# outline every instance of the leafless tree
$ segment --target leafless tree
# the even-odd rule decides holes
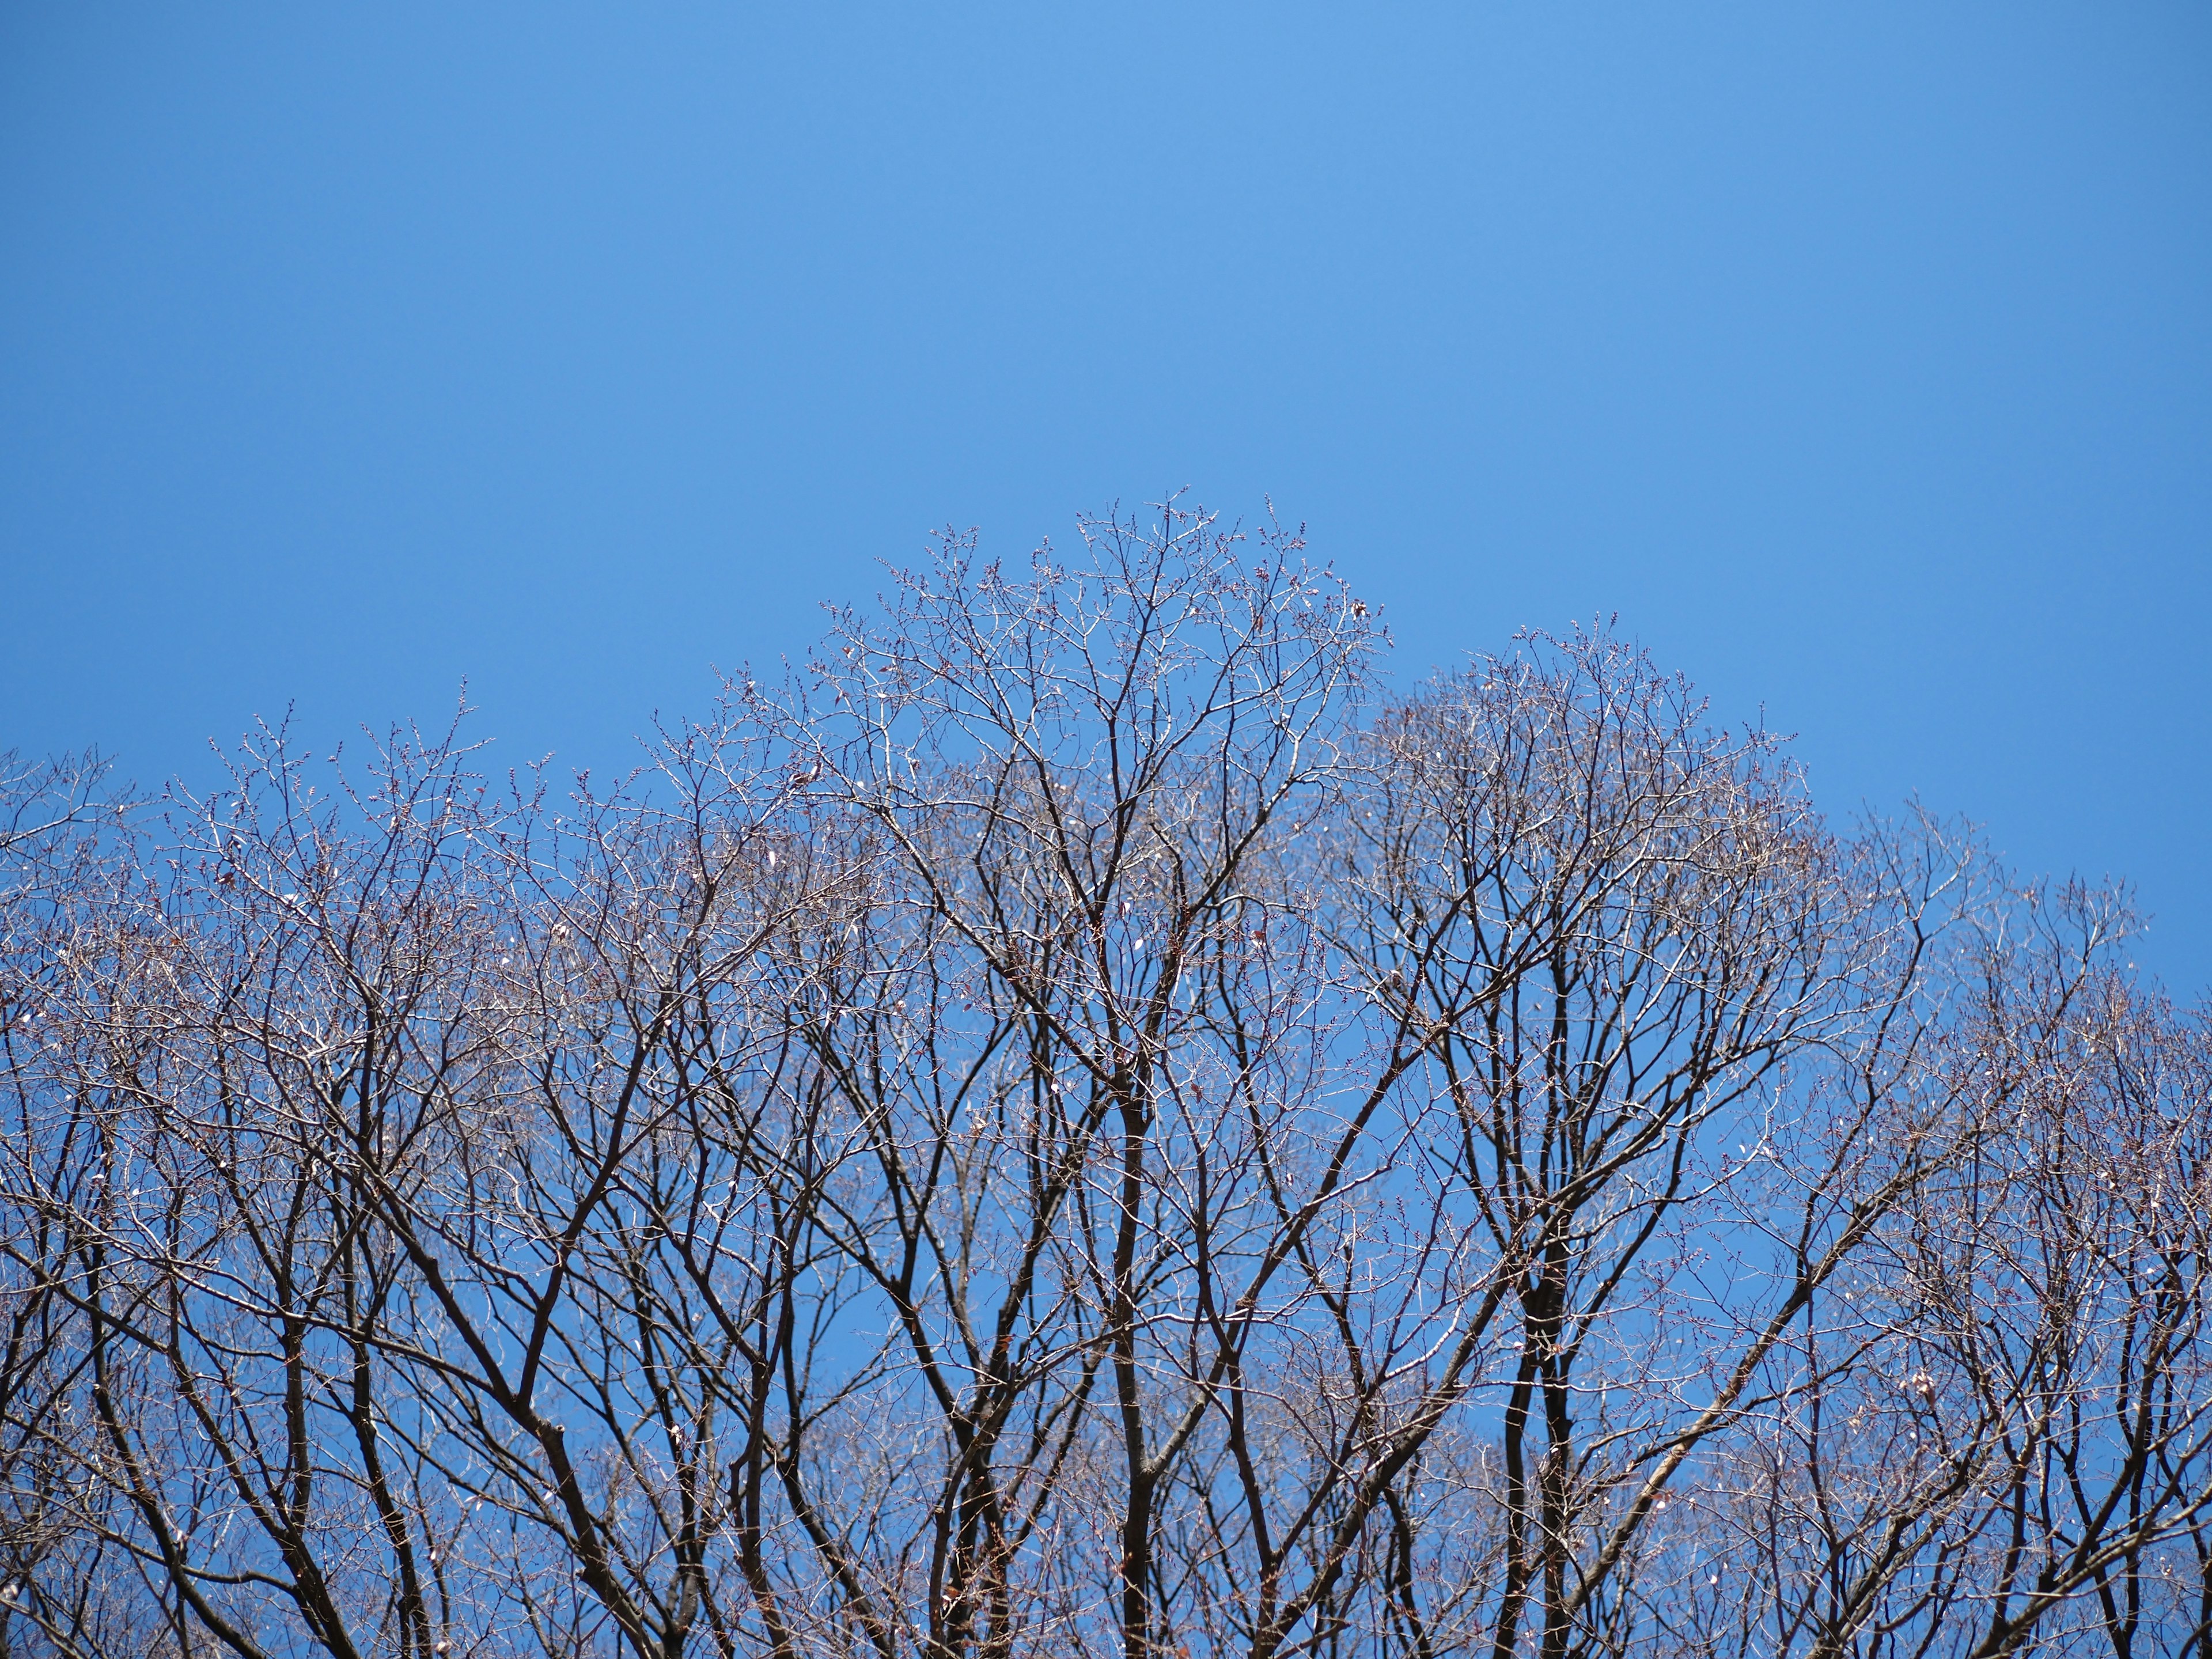
[[[2128,920],[2112,895],[2072,888],[2024,894],[1978,934],[1984,959],[1957,983],[1977,993],[1945,1033],[1942,1068],[1975,1125],[1956,1156],[1923,1178],[1807,1319],[1790,1345],[1797,1386],[1730,1456],[1706,1546],[1740,1586],[1726,1601],[1728,1636],[1708,1632],[1707,1645],[1740,1651],[2012,1653],[2035,1647],[2118,1653],[2195,1651],[2205,1638],[2201,1539],[2212,1493],[2212,1406],[2203,1354],[2205,1054],[2203,1028],[2115,969],[2106,949]]]
[[[317,767],[275,731],[248,742],[222,791],[115,817],[89,778],[9,771],[0,984],[11,1127],[0,1173],[3,1641],[63,1654],[805,1656],[1830,1654],[2212,1651],[2212,1398],[2204,1373],[2209,1051],[2203,1027],[2128,969],[2119,895],[2020,884],[1957,829],[1923,817],[1836,828],[1767,732],[1716,727],[1691,690],[1604,629],[1535,636],[1406,691],[1380,676],[1381,620],[1278,523],[1240,530],[1173,504],[1006,568],[955,537],[785,675],[733,679],[714,719],[657,735],[641,774],[608,790],[487,781],[459,738],[397,733],[358,761]]]

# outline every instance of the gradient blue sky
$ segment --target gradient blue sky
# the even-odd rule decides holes
[[[1831,811],[1922,799],[1974,817],[2025,867],[2131,876],[2157,921],[2142,954],[2180,989],[2212,981],[2212,13],[2200,5],[603,7],[8,4],[0,38],[0,747],[107,746],[140,781],[206,774],[206,744],[292,702],[318,741],[393,716],[441,717],[465,675],[497,756],[617,766],[653,713],[702,708],[709,668],[802,651],[827,597],[862,598],[948,522],[1014,556],[1091,509],[1182,486],[1235,514],[1272,497],[1392,620],[1405,672],[1604,611],[1710,691],[1718,714],[1790,729]]]

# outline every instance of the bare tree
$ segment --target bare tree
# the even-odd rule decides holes
[[[1606,630],[1535,636],[1402,693],[1379,678],[1380,620],[1278,523],[1239,530],[1172,503],[1007,569],[955,537],[784,678],[734,680],[714,719],[658,735],[641,772],[609,792],[486,781],[459,738],[397,732],[359,765],[317,768],[271,732],[240,751],[228,787],[151,819],[108,818],[90,777],[10,771],[0,980],[10,1131],[0,1158],[2,1639],[60,1654],[821,1656],[1749,1655],[2212,1650],[2212,1419],[2205,1376],[2207,1039],[2126,967],[2117,895],[2020,885],[1957,830],[1920,816],[1837,830],[1768,733],[1715,727],[1690,689]]]
[[[1791,1339],[1796,1389],[1733,1453],[1720,1481],[1724,1522],[1713,1550],[1739,1584],[1729,1605],[1736,1651],[2008,1653],[2044,1646],[2178,1652],[2203,1641],[2202,1562],[2186,1543],[2202,1532],[2208,1486],[2202,1139],[2207,1101],[2202,1028],[2130,981],[2108,956],[2130,921],[2113,895],[2073,887],[2008,901],[1982,932],[1979,971],[1959,975],[1962,1006],[1943,1037],[1941,1069],[1972,1127],[1954,1157],[1925,1176]]]

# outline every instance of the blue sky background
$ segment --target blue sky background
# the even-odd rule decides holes
[[[125,7],[8,3],[0,38],[0,747],[107,746],[141,781],[206,775],[206,744],[292,702],[313,737],[448,711],[463,676],[501,757],[617,766],[654,712],[702,709],[722,665],[803,651],[826,598],[861,598],[947,522],[1013,556],[1091,509],[1182,486],[1235,514],[1273,500],[1394,623],[1404,672],[1605,611],[1740,717],[1790,729],[1831,811],[1923,799],[1972,816],[2025,867],[2131,876],[2157,921],[2142,955],[2180,989],[2212,981],[2212,10],[2185,4],[1304,7]]]

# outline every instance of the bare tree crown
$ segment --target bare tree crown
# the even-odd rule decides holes
[[[1689,688],[1607,629],[1536,635],[1406,690],[1381,676],[1382,621],[1282,525],[1239,530],[1173,504],[1009,569],[952,538],[782,678],[732,679],[714,719],[659,733],[649,769],[608,793],[488,782],[459,737],[398,733],[361,762],[321,768],[264,731],[211,796],[106,797],[95,768],[0,768],[0,1649],[70,1656],[274,1655],[1187,1656],[2212,1654],[2212,1378],[2205,1368],[2212,1044],[2124,961],[2124,896],[2011,877],[1957,828],[1924,817],[1833,825],[1769,733],[1716,728]]]

